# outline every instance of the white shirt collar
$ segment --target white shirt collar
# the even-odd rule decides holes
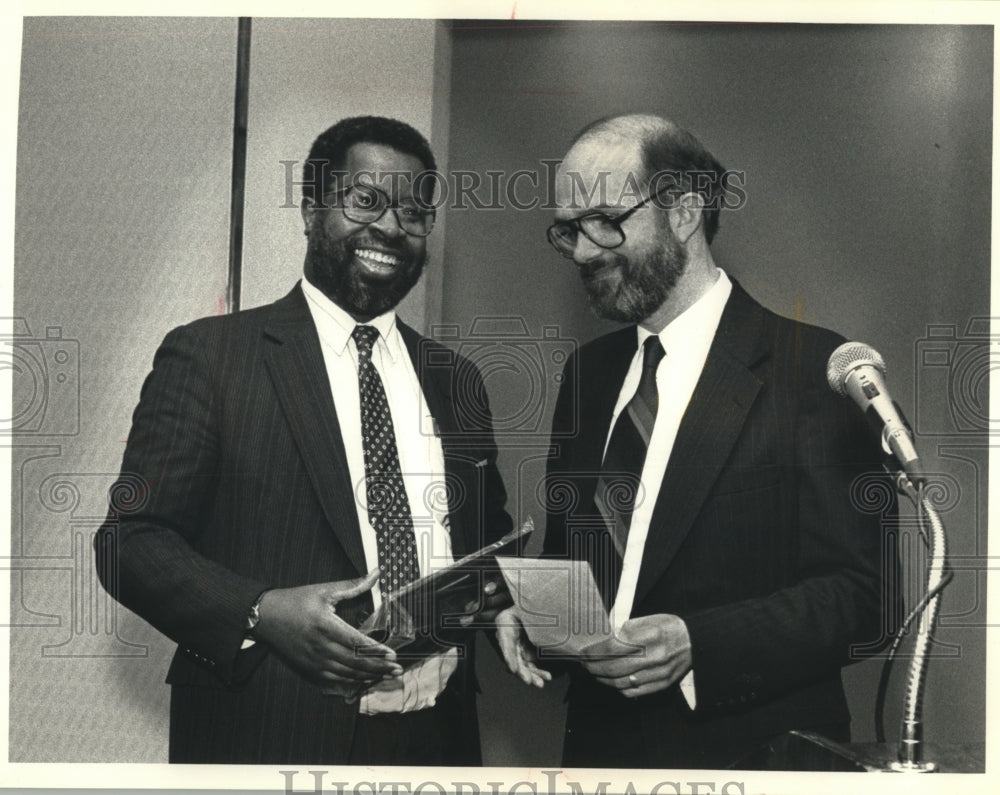
[[[395,312],[390,310],[361,325],[345,310],[331,300],[306,278],[302,278],[302,288],[309,306],[321,340],[327,344],[336,355],[341,355],[346,351],[354,329],[358,325],[374,326],[379,332],[379,341],[394,362],[400,354],[399,336]]]
[[[715,282],[698,300],[660,331],[658,336],[665,351],[672,356],[704,360],[731,292],[732,284],[724,270],[717,268],[717,277]],[[638,343],[640,350],[645,341],[653,333],[642,327],[638,326]]]

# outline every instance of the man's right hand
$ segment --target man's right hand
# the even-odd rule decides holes
[[[356,597],[371,589],[378,582],[379,570],[375,569],[364,577],[350,580],[271,590],[264,593],[260,605],[260,619],[254,631],[254,638],[267,644],[309,681],[335,692],[354,692],[371,683],[401,675],[403,669],[396,661],[395,652],[358,631],[337,615],[336,606],[339,602]]]
[[[521,623],[513,608],[508,608],[495,617],[497,637],[501,652],[509,670],[526,684],[541,688],[552,679],[551,673],[537,665],[537,659],[534,648],[527,638]]]

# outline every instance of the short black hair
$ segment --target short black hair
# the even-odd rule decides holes
[[[696,193],[702,197],[704,204],[702,212],[706,242],[711,243],[719,227],[719,213],[726,184],[725,169],[693,134],[668,119],[653,115],[630,114],[605,117],[586,126],[573,139],[574,144],[585,138],[608,136],[629,138],[639,143],[645,171],[644,178],[652,188],[664,189],[664,176],[682,191]],[[680,177],[680,181],[673,179],[673,175]],[[708,180],[698,175],[708,175]]]
[[[427,172],[436,172],[436,163],[428,142],[415,128],[399,120],[377,116],[360,116],[346,118],[338,122],[317,137],[304,164],[302,187],[303,198],[315,203],[323,198],[332,173],[345,168],[348,150],[356,143],[372,143],[386,145],[420,160]],[[434,180],[429,178],[429,183],[433,186]]]

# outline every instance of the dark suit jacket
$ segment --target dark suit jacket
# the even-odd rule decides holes
[[[691,639],[698,708],[691,712],[677,687],[633,701],[596,682],[579,666],[571,667],[565,763],[572,766],[719,767],[730,764],[765,739],[791,729],[814,729],[845,741],[850,723],[839,671],[863,649],[885,644],[883,616],[896,616],[895,594],[886,594],[884,572],[896,569],[896,553],[884,531],[896,511],[891,489],[880,475],[883,452],[856,406],[832,393],[824,375],[829,354],[843,339],[831,332],[782,318],[761,307],[735,283],[692,398],[683,417],[653,513],[638,581],[632,617],[671,612],[685,619]],[[585,344],[569,362],[553,425],[554,454],[548,468],[550,494],[578,494],[572,505],[563,499],[549,513],[544,554],[586,556],[586,535],[594,533],[593,492],[614,405],[636,344],[635,328],[627,328]],[[878,479],[883,505],[863,507],[859,488]]]
[[[268,306],[221,317],[206,318],[171,331],[162,343],[136,409],[119,479],[111,490],[111,513],[96,538],[99,575],[110,594],[179,644],[167,678],[171,686],[171,762],[340,763],[346,759],[358,706],[322,695],[261,644],[240,652],[249,605],[265,589],[356,578],[367,571],[352,485],[319,339],[299,285],[288,296]],[[486,399],[479,374],[471,364],[399,323],[439,431],[445,459],[452,544],[456,557],[476,549],[510,529]],[[461,663],[438,702],[451,710],[467,742],[455,751],[454,763],[479,763],[470,645],[460,649]],[[369,595],[338,605],[338,615],[356,624],[373,608]]]

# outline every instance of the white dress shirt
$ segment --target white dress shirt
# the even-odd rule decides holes
[[[641,488],[632,514],[619,586],[610,613],[612,627],[616,632],[631,617],[638,578],[653,511],[681,421],[702,371],[732,287],[726,273],[719,268],[717,279],[710,289],[658,334],[665,353],[658,366],[656,375],[659,404],[641,476]],[[638,326],[637,347],[616,404],[610,428],[614,429],[618,416],[634,395],[641,377],[643,344],[652,333]],[[690,705],[694,707],[693,670],[682,680],[681,687]]]
[[[406,346],[398,330],[394,312],[389,311],[363,324],[376,327],[380,335],[373,348],[372,361],[381,378],[392,417],[401,471],[412,514],[420,576],[453,562],[450,538],[446,528],[448,507],[445,495],[445,470],[442,446]],[[358,323],[305,278],[302,287],[319,336],[354,491],[367,569],[378,567],[377,536],[368,519],[364,457],[361,428],[357,349],[351,334]],[[452,649],[409,668],[399,679],[386,680],[370,688],[361,698],[360,711],[364,714],[412,711],[432,706],[457,666],[457,651]],[[378,585],[371,590],[376,608],[382,603]]]

